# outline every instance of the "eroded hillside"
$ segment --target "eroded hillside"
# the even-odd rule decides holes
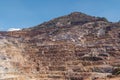
[[[119,80],[120,78],[119,74],[120,74],[120,41],[120,25],[119,23],[115,23],[109,22],[104,18],[96,17],[89,16],[85,14],[77,12],[75,12],[68,15],[57,18],[44,23],[37,26],[19,31],[7,32],[0,32],[0,62],[1,60],[0,67],[0,73],[1,71],[0,78],[2,80]]]

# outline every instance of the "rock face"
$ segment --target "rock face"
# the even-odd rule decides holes
[[[106,80],[119,80],[120,78],[119,73],[120,75],[120,62],[119,64],[120,58],[120,24],[118,23],[114,23],[108,22],[105,18],[95,17],[89,16],[85,14],[77,12],[74,12],[74,13],[54,19],[39,25],[31,28],[25,29],[18,31],[4,32],[0,32],[0,80]]]

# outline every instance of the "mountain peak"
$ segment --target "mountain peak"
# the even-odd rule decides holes
[[[73,12],[67,15],[56,18],[53,19],[47,22],[45,22],[41,24],[31,28],[28,28],[33,30],[36,29],[38,30],[39,28],[43,28],[56,27],[62,26],[66,26],[70,25],[68,26],[75,25],[82,25],[89,22],[100,21],[105,21],[106,23],[107,19],[99,17],[96,17],[85,14],[81,12]]]
[[[64,27],[76,25],[82,25],[89,22],[103,21],[108,22],[106,18],[97,17],[88,15],[81,12],[73,12],[67,15],[61,16],[62,17],[55,18],[49,21],[45,22],[41,24],[28,29],[26,30],[38,30],[42,28],[47,28],[54,27],[55,28],[60,27]]]
[[[80,15],[85,13],[79,12],[73,12],[69,15]]]

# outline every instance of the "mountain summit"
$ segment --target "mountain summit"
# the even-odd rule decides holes
[[[72,12],[74,13],[57,18],[53,19],[49,21],[33,27],[17,31],[4,32],[0,32],[0,62],[1,60],[0,67],[0,73],[1,71],[0,78],[2,80],[103,80],[107,79],[112,80],[119,80],[120,78],[120,67],[119,69],[120,63],[120,24],[118,23],[113,23],[108,21],[104,18],[90,16],[79,12]]]
[[[90,16],[86,14],[79,12],[75,12],[71,13],[71,14],[56,18],[51,20],[47,22],[45,22],[39,25],[32,28],[33,29],[37,29],[43,27],[43,28],[48,27],[56,27],[65,26],[78,25],[83,25],[84,23],[91,22],[99,21],[103,21],[107,22],[107,19],[106,18],[96,17]]]

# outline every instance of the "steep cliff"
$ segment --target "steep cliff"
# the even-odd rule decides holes
[[[119,80],[120,78],[119,73],[120,75],[120,62],[119,64],[120,58],[120,24],[118,23],[113,23],[108,21],[104,18],[90,16],[79,12],[75,12],[68,15],[57,18],[54,19],[31,28],[25,29],[18,31],[4,32],[0,32],[0,62],[1,60],[0,67],[0,73],[1,71],[0,78],[2,80],[103,80],[107,79],[112,80]]]

